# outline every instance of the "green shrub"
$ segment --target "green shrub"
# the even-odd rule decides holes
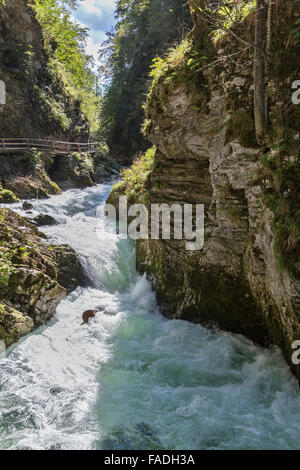
[[[147,197],[147,193],[145,190],[145,184],[147,177],[153,168],[154,162],[154,158],[156,150],[156,146],[149,148],[144,155],[136,159],[130,168],[126,169],[122,173],[123,180],[114,187],[115,191],[124,193],[128,198],[129,202],[146,202]]]
[[[0,249],[0,287],[8,282],[9,279],[12,272],[13,267],[12,266],[12,260],[11,262],[12,257],[12,253],[8,250],[2,247]]]
[[[5,203],[3,204],[10,203],[17,203],[19,200],[15,194],[12,191],[3,189],[1,185],[0,186],[0,203]]]

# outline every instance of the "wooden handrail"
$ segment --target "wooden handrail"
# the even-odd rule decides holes
[[[95,153],[96,147],[100,144],[97,142],[90,142],[86,143],[76,142],[67,142],[51,140],[41,139],[15,138],[0,138],[0,153],[7,153],[22,152],[26,150],[34,148],[46,151],[47,150],[54,153],[59,154],[68,154],[76,151],[90,153]]]

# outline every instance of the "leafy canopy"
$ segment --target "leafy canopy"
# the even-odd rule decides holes
[[[77,8],[78,0],[36,0],[32,6],[35,11],[38,20],[41,25],[46,48],[52,60],[50,61],[53,67],[64,82],[66,87],[71,94],[82,103],[82,110],[87,116],[92,126],[96,126],[95,118],[97,114],[99,103],[96,97],[96,89],[97,79],[95,74],[92,70],[93,60],[91,56],[87,55],[85,51],[86,41],[88,34],[88,29],[81,26],[72,19],[72,9]]]

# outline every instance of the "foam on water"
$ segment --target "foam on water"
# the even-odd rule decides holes
[[[136,273],[134,247],[130,242],[122,241],[107,227],[103,219],[96,220],[96,207],[104,203],[110,186],[101,185],[93,189],[69,191],[45,201],[34,201],[35,213],[46,213],[55,217],[60,224],[44,229],[53,243],[69,243],[79,252],[90,279],[90,288],[78,289],[60,304],[56,317],[46,326],[36,331],[10,350],[10,356],[0,361],[0,449],[263,449],[298,449],[300,430],[300,397],[297,384],[278,350],[264,350],[242,337],[208,329],[185,322],[165,320],[159,313],[155,297],[148,282]],[[104,309],[89,325],[81,326],[81,314],[87,309],[96,307]],[[14,205],[14,209],[24,214],[19,205]]]

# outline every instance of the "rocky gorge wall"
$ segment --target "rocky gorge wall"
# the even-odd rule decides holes
[[[297,269],[279,268],[280,257],[276,249],[282,214],[276,211],[285,198],[290,212],[300,214],[295,209],[299,195],[299,110],[291,107],[291,79],[300,71],[295,58],[299,52],[299,46],[287,48],[290,62],[285,63],[278,46],[288,45],[297,14],[294,3],[277,1],[275,5],[274,57],[276,62],[269,92],[270,124],[268,145],[261,147],[256,144],[253,111],[253,59],[249,50],[233,60],[217,60],[232,53],[232,41],[224,39],[210,52],[204,51],[202,39],[194,35],[191,46],[181,59],[167,59],[153,84],[148,98],[145,128],[149,139],[156,147],[153,168],[145,179],[143,190],[149,203],[205,204],[205,242],[203,250],[196,252],[186,252],[184,242],[175,240],[137,240],[137,262],[140,272],[146,272],[156,292],[163,314],[170,318],[187,320],[245,335],[263,345],[275,344],[279,346],[295,374],[300,378],[300,368],[291,363],[293,341],[300,339],[300,322],[299,236],[290,249],[290,257]],[[189,73],[186,64],[196,55],[210,54],[209,59],[217,64],[196,73]],[[280,168],[292,168],[293,184],[279,179]],[[273,175],[268,166],[279,158]],[[273,212],[270,207],[269,200],[279,201]],[[244,27],[253,29],[253,19],[249,18]],[[289,109],[289,118],[283,122],[284,109]],[[291,227],[289,237],[282,245],[286,246],[293,236]],[[288,147],[284,146],[285,137],[289,143]],[[289,227],[298,225],[292,221]]]
[[[226,123],[228,119],[224,94],[213,92],[209,104],[209,113],[204,116],[196,111],[192,96],[186,93],[184,87],[179,87],[166,102],[163,113],[156,116],[150,138],[157,148],[155,158],[155,168],[148,178],[146,185],[151,195],[151,203],[181,203],[206,204],[205,245],[201,252],[192,253],[186,251],[183,243],[175,240],[138,240],[137,245],[137,257],[139,270],[147,273],[158,295],[162,311],[168,317],[194,321],[209,325],[215,325],[232,332],[244,334],[262,344],[275,343],[282,348],[289,363],[292,355],[291,346],[295,339],[299,339],[300,295],[300,282],[290,277],[286,271],[279,273],[274,252],[274,235],[273,230],[274,216],[264,203],[261,186],[255,186],[249,177],[257,172],[259,149],[244,148],[236,139],[226,143]]]

